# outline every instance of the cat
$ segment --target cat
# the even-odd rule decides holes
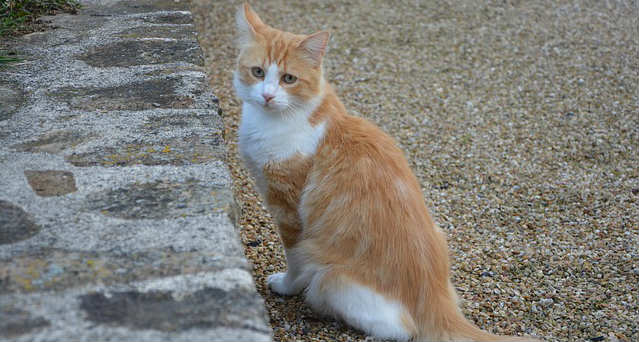
[[[239,55],[233,81],[237,96],[243,101],[239,137],[239,151],[279,229],[287,260],[288,272],[269,275],[267,283],[272,292],[282,295],[294,295],[304,292],[306,301],[317,312],[338,318],[374,337],[399,340],[470,341],[532,341],[528,338],[496,336],[481,330],[465,319],[457,305],[458,298],[450,280],[448,249],[444,234],[435,224],[427,208],[418,182],[396,142],[369,121],[348,114],[335,92],[323,76],[322,62],[329,39],[329,32],[322,31],[309,35],[299,35],[281,31],[264,24],[247,3],[237,13]]]

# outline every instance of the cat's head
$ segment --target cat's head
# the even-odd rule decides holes
[[[322,59],[325,53],[329,37],[328,32],[321,31],[311,35],[298,35],[275,29],[265,24],[251,8],[248,4],[244,4],[237,13],[236,19],[239,32],[238,43],[240,50],[237,66],[234,76],[234,84],[238,95],[243,101],[262,107],[266,112],[280,113],[301,108],[321,96],[323,79],[322,74]]]

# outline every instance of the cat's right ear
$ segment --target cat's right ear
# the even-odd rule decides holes
[[[239,37],[238,37],[240,45],[245,45],[255,40],[257,33],[264,25],[264,24],[259,17],[248,4],[249,3],[244,3],[242,7],[238,11],[236,15],[236,24],[238,28],[239,33]]]

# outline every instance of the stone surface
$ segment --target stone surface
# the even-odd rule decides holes
[[[43,171],[25,170],[24,173],[31,187],[36,194],[43,197],[56,196],[60,196],[77,191],[74,177],[72,173],[68,171],[48,170]]]
[[[93,48],[79,58],[84,61],[89,65],[97,67],[120,67],[177,62],[186,62],[202,66],[203,60],[196,41],[178,40],[171,38],[159,38],[150,40],[128,40],[111,43]]]
[[[71,148],[81,143],[86,140],[87,137],[78,132],[73,130],[56,130],[54,131],[45,133],[34,140],[14,145],[11,147],[18,151],[25,152],[37,152],[58,153],[66,149]]]
[[[184,25],[193,23],[193,19],[190,13],[184,12],[174,12],[170,13],[158,15],[142,17],[145,22],[157,24],[180,24]]]
[[[8,201],[0,200],[0,245],[12,243],[24,240],[29,238],[36,234],[40,231],[40,227],[34,222],[28,213],[18,206]]]
[[[181,25],[177,26],[141,26],[125,30],[117,34],[118,37],[134,39],[145,38],[171,38],[176,39],[191,35],[195,32],[195,28],[193,26],[185,25]]]
[[[117,14],[142,13],[164,11],[183,11],[188,10],[190,0],[138,0],[134,1],[106,1],[104,5],[108,7],[105,9],[108,13]],[[105,11],[89,8],[85,10],[87,14],[103,14]]]
[[[6,307],[0,307],[0,331],[3,331],[6,337],[13,338],[27,333],[40,328],[50,326],[50,322],[42,317],[33,317],[26,311],[8,306]]]
[[[102,293],[91,293],[80,297],[81,307],[87,314],[89,320],[101,324],[109,324],[119,326],[128,326],[140,329],[152,329],[166,331],[176,331],[194,328],[208,328],[220,326],[242,328],[246,328],[245,322],[257,313],[250,305],[241,291],[233,290],[225,291],[218,288],[211,288],[207,287],[176,299],[170,291],[151,291],[143,293],[133,291],[110,293],[106,296]]]
[[[87,284],[98,284],[109,285],[162,277],[192,274],[203,272],[220,271],[230,267],[245,268],[241,258],[231,258],[221,259],[217,252],[189,251],[180,252],[169,247],[131,252],[114,252],[70,251],[62,249],[36,248],[11,259],[9,264],[0,264],[0,295],[13,292],[59,291]],[[204,239],[212,232],[205,227],[199,227],[192,237]]]
[[[225,158],[224,130],[217,99],[210,92],[187,1],[154,1],[84,0],[79,15],[63,14],[45,18],[55,29],[18,38],[10,46],[29,61],[10,65],[0,70],[0,279],[0,340],[23,341],[271,341],[271,330],[267,322],[262,298],[257,293],[234,223],[238,215]]]
[[[146,165],[186,165],[203,163],[217,159],[223,159],[225,152],[219,146],[221,138],[217,135],[210,135],[202,137],[195,134],[189,137],[168,139],[154,144],[129,144],[117,147],[99,147],[92,151],[68,156],[67,160],[75,166],[126,166],[139,164]]]
[[[201,126],[206,128],[211,131],[217,130],[221,127],[216,126],[209,116],[205,115],[200,115],[195,112],[188,112],[184,114],[176,114],[155,116],[147,119],[143,126],[145,134],[154,135],[162,134],[164,132],[182,128],[187,128],[197,126]],[[219,141],[215,143],[219,145]]]
[[[117,86],[102,88],[93,87],[85,88],[72,88],[70,87],[59,89],[49,95],[56,97],[69,104],[71,108],[83,110],[141,110],[157,108],[191,108],[194,102],[193,96],[201,95],[199,94],[183,95],[176,93],[180,86],[180,79],[176,77],[168,77],[161,79],[153,79]]]
[[[108,298],[110,294],[131,293],[140,293],[148,307],[151,301],[161,299],[145,293],[171,293],[176,302],[208,288],[213,288],[217,292],[229,292],[232,299],[234,294],[240,295],[250,289],[250,275],[243,270],[235,269],[226,269],[222,271],[147,280],[113,288],[74,288],[63,292],[49,293],[34,293],[14,297],[0,296],[0,308],[10,307],[20,308],[28,314],[24,316],[34,319],[41,317],[49,321],[49,325],[42,324],[26,333],[12,337],[10,341],[58,341],[63,340],[86,341],[258,341],[269,341],[269,329],[259,317],[259,307],[252,307],[240,316],[244,321],[239,324],[235,321],[230,321],[230,325],[224,325],[224,320],[217,321],[218,326],[193,326],[178,330],[161,330],[155,326],[149,329],[139,329],[134,325],[100,324],[90,320],[87,311],[82,309],[82,298],[98,293]],[[192,307],[184,309],[178,313],[181,323],[199,320],[200,303],[193,303]],[[220,300],[219,305],[229,305],[227,301]],[[140,319],[149,319],[149,312]],[[243,284],[238,286],[231,286],[227,284]],[[1,331],[4,340],[5,331]]]
[[[3,106],[0,106],[0,121],[5,120],[10,118],[11,116],[24,101],[25,99],[25,95],[16,82],[9,82],[2,80],[0,83],[0,102]]]
[[[182,183],[157,182],[151,183],[137,184],[130,187],[112,190],[105,193],[90,194],[87,199],[89,210],[98,210],[101,214],[128,219],[151,219],[183,217],[203,214],[222,210],[229,211],[233,201],[231,192],[228,188],[198,183],[194,178]]]

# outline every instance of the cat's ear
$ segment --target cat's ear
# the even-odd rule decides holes
[[[304,52],[311,62],[316,66],[321,65],[322,59],[326,51],[327,46],[330,34],[325,31],[321,31],[313,34],[307,37],[298,45],[300,49]]]
[[[236,15],[236,23],[239,33],[239,43],[243,45],[248,43],[254,40],[257,33],[265,24],[261,20],[259,17],[248,4],[249,3],[244,3],[242,7],[238,11]]]

